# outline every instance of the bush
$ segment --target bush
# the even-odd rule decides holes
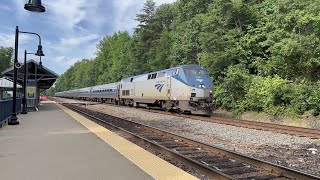
[[[306,100],[310,107],[314,112],[319,113],[320,109],[320,81],[318,81],[316,85],[313,87],[311,92],[309,98],[306,99],[308,100]]]
[[[291,113],[298,114],[302,114],[307,111],[311,110],[312,108],[308,100],[311,96],[312,92],[314,88],[311,84],[307,83],[305,80],[301,80],[291,84],[291,89],[292,87],[293,93],[291,94],[287,94],[287,96],[290,96],[290,104],[287,109],[288,112]]]
[[[292,89],[290,88],[289,81],[281,78],[278,76],[272,77],[268,77],[264,78],[259,76],[255,76],[252,80],[244,101],[243,105],[246,110],[257,111],[262,111],[276,115],[284,112],[285,108],[290,102],[290,94],[292,94]]]
[[[250,83],[251,79],[249,74],[247,70],[244,68],[240,66],[230,66],[225,74],[225,77],[218,82],[220,83],[216,83],[216,85],[214,91],[214,101],[217,106],[220,106],[229,110],[234,109],[238,106],[238,105],[244,98],[247,92],[248,86]]]
[[[232,111],[236,114],[240,114],[245,111],[260,111],[275,115],[289,114],[292,115],[302,114],[308,111],[319,113],[320,109],[320,80],[315,86],[304,80],[302,80],[293,82],[278,76],[270,77],[265,77],[250,75],[245,69],[240,66],[230,66],[227,71],[224,78],[217,83],[214,90],[214,101],[216,105]]]

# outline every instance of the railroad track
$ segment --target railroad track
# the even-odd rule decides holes
[[[320,130],[300,127],[291,126],[276,124],[261,122],[251,121],[247,120],[231,119],[215,117],[207,117],[192,115],[181,114],[163,111],[158,109],[149,109],[141,108],[141,110],[150,112],[154,113],[170,115],[197,120],[216,123],[220,124],[233,125],[231,126],[241,127],[260,130],[276,132],[278,133],[285,134],[293,135],[301,137],[308,137],[312,139],[320,139]],[[77,102],[76,104],[91,105],[100,104],[102,103],[98,103],[94,102],[90,103]],[[110,104],[106,104],[109,106],[117,106],[119,105]]]
[[[283,134],[288,134],[297,136],[302,137],[308,137],[312,139],[319,139],[320,137],[320,130],[300,127],[291,126],[261,122],[251,121],[248,120],[230,119],[215,117],[207,117],[192,115],[181,114],[173,113],[162,111],[151,109],[147,110],[143,110],[146,111],[161,114],[171,115],[179,117],[187,118],[191,119],[204,121],[222,124],[230,125],[238,127],[241,127],[253,129],[269,131],[275,132]]]
[[[206,175],[206,177],[221,179],[239,179],[243,180],[260,179],[302,179],[306,180],[311,179],[320,179],[319,177],[278,165],[263,161],[244,155],[224,149],[199,142],[168,132],[132,121],[119,118],[95,111],[73,104],[61,104],[68,108],[86,116],[93,120],[98,122],[112,129],[116,129],[140,142],[142,142],[148,146],[154,148],[158,151],[176,160],[180,161],[189,167],[195,168]]]

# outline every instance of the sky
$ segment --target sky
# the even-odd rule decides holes
[[[140,13],[145,0],[52,0],[42,0],[42,5],[46,8],[46,12],[42,13],[31,12],[24,9],[24,4],[28,2],[27,0],[1,0],[0,11],[0,46],[10,47],[14,47],[15,35],[15,27],[18,26],[20,31],[34,32],[40,35],[45,56],[41,58],[43,65],[52,70],[58,74],[62,74],[71,66],[76,62],[84,58],[89,59],[96,57],[96,45],[107,35],[111,35],[115,32],[122,31],[128,31],[131,35],[138,23],[135,19],[137,13]],[[25,49],[31,53],[36,52],[38,43],[38,36],[19,33],[18,61],[23,62]],[[164,3],[171,3],[176,0],[154,0],[157,6]],[[39,57],[30,54],[26,59],[33,59],[39,62]]]

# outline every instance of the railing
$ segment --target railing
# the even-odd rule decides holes
[[[0,128],[2,125],[3,121],[9,120],[8,119],[8,117],[9,119],[12,113],[12,99],[7,99],[5,100],[0,100]],[[21,105],[22,101],[19,97],[16,101],[16,112],[19,113],[21,112]]]

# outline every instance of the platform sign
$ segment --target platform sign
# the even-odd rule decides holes
[[[28,86],[27,89],[27,95],[28,99],[35,99],[36,97],[36,87],[32,86]]]

